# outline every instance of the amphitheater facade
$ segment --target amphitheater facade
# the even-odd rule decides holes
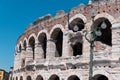
[[[9,80],[88,80],[89,76],[90,44],[87,40],[86,41],[85,34],[86,32],[90,32],[92,24],[92,22],[90,12],[93,7],[96,11],[97,13],[94,19],[94,27],[100,27],[102,22],[104,21],[108,28],[102,29],[99,30],[102,32],[102,35],[96,38],[94,46],[93,73],[93,80],[119,80],[120,78],[120,4],[119,0],[94,0],[94,2],[88,1],[91,3],[90,4],[86,6],[82,4],[78,5],[80,6],[75,7],[70,10],[69,14],[64,12],[63,10],[60,11],[53,17],[49,14],[45,16],[41,17],[36,20],[31,24],[28,27],[25,31],[18,39],[16,45],[16,47],[14,59],[14,67],[12,68]],[[74,27],[76,24],[78,28],[78,31],[75,31]]]

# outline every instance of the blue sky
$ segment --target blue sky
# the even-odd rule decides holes
[[[49,13],[53,15],[55,15],[57,11],[61,10],[65,10],[65,12],[68,12],[70,8],[78,6],[81,3],[87,4],[88,2],[88,0],[0,0],[0,68],[5,69],[7,71],[9,71],[11,66],[13,66],[14,60],[14,56],[16,41],[18,38],[24,31],[30,23],[31,23],[39,17],[43,16]]]

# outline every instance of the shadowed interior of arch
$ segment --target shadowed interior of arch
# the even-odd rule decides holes
[[[42,46],[42,47],[44,54],[43,53],[45,59],[46,57],[46,50],[47,42],[47,38],[45,33],[41,33],[43,34],[40,34],[38,38],[39,42]]]
[[[36,79],[37,80],[43,80],[43,77],[40,75],[38,75]]]
[[[58,76],[54,74],[55,75],[53,75],[47,80],[60,80],[59,76]]]
[[[78,76],[74,75],[73,75],[67,78],[69,79],[66,80],[80,80]]]
[[[33,37],[32,36],[29,40],[29,44],[33,52],[33,60],[35,56],[34,52],[35,54],[35,38]]]
[[[24,49],[26,52],[26,39],[23,44]]]
[[[82,31],[85,27],[85,25],[82,19],[78,18],[77,18],[73,20],[68,27],[70,28],[68,29],[73,31],[73,32]],[[73,45],[71,45],[73,50],[73,56],[82,55],[82,53],[83,43],[78,41],[81,40],[82,42],[83,38],[79,36],[78,38],[79,38],[77,42]],[[76,24],[78,27],[78,29],[79,30],[75,31],[74,27],[75,27]],[[81,36],[82,36],[82,35],[81,34]]]
[[[73,51],[73,56],[82,55],[82,43],[77,43],[74,45],[72,45]]]
[[[106,29],[100,29],[100,30],[102,33],[102,35],[97,37],[96,41],[100,41],[102,43],[107,45],[112,46],[112,35],[111,26],[112,26],[109,20],[105,18],[100,18],[96,20],[95,23],[94,27],[96,27],[100,28],[102,23],[105,22],[106,26],[107,26]]]
[[[74,27],[76,24],[78,27],[78,31],[80,31],[85,28],[85,26],[83,20],[79,18],[77,18],[73,20],[69,25],[69,27],[68,25],[69,30],[73,30],[75,33],[76,31],[75,32]]]
[[[97,74],[99,75],[95,75],[93,78],[93,80],[108,80],[108,79],[105,75]]]
[[[32,76],[27,76],[27,79],[25,80],[32,80],[31,77]]]
[[[54,41],[56,46],[56,50],[55,57],[61,57],[62,55],[62,49],[63,37],[63,33],[60,28],[56,28],[53,32],[51,36],[51,37]]]
[[[19,51],[17,52],[21,52],[22,48],[21,50],[21,43],[19,46]]]

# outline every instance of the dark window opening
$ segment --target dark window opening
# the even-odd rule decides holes
[[[106,76],[102,75],[100,77],[99,76],[97,80],[108,80],[108,78]]]
[[[82,44],[80,43],[76,43],[76,44],[72,46],[73,50],[73,56],[82,55]]]
[[[29,41],[30,47],[32,48],[33,54],[33,60],[35,56],[34,52],[35,53],[34,49],[35,51],[35,41],[34,37],[31,37]]]
[[[80,80],[79,77],[78,77],[74,75],[72,76],[71,76],[66,80]]]
[[[62,48],[63,36],[63,32],[60,30],[56,38],[56,47],[58,54],[59,57],[63,56],[62,55]]]
[[[21,45],[20,43],[18,52],[20,53],[21,51]]]
[[[60,80],[58,76],[57,75],[53,75],[48,79],[51,80]]]
[[[44,58],[46,58],[46,52],[47,42],[47,38],[45,33],[42,33],[39,37],[38,39],[42,46],[42,47],[44,54]]]
[[[93,77],[93,80],[107,80],[109,79],[105,76],[103,75],[97,75]]]
[[[38,75],[36,79],[37,80],[43,80],[43,77],[40,75]]]
[[[26,50],[26,41],[25,40],[23,45],[24,47],[25,52]]]
[[[76,31],[74,28],[76,25],[78,27],[77,31],[82,31],[80,30],[84,29],[85,26],[83,20],[79,18],[77,18],[73,20],[69,25],[69,30],[73,30],[73,32],[77,32]]]
[[[53,32],[51,36],[51,37],[53,40],[53,41],[55,44],[56,49],[55,53],[55,57],[61,57],[62,55],[62,50],[63,36],[63,32],[60,30],[62,29],[56,28]]]
[[[108,20],[104,20],[107,26],[107,28],[106,29],[102,29],[100,30],[102,33],[102,35],[98,37],[97,37],[96,41],[99,41],[107,45],[112,46],[112,39],[111,26],[110,22]],[[98,27],[101,27],[102,22],[101,21],[98,25]]]
[[[46,58],[46,50],[47,40],[46,35],[43,40],[42,49],[43,47],[44,54],[44,58]]]
[[[32,76],[27,76],[27,80],[32,80],[31,77]]]

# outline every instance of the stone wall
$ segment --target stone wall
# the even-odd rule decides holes
[[[19,80],[35,80],[38,76],[39,74],[39,79],[42,80],[56,80],[56,78],[59,80],[74,80],[74,78],[76,78],[82,80],[88,80],[89,66],[90,45],[88,41],[87,41],[85,37],[85,33],[91,31],[92,21],[89,13],[93,6],[91,5],[86,6],[82,5],[79,6],[74,8],[73,8],[68,14],[63,11],[58,12],[55,17],[51,17],[51,15],[48,15],[40,18],[34,22],[26,30],[18,39],[16,46],[16,50],[14,64],[14,68],[11,75],[12,79]],[[109,80],[119,80],[120,72],[120,41],[120,22],[119,18],[120,6],[119,7],[120,2],[116,2],[118,3],[109,3],[104,5],[100,7],[98,6],[94,6],[97,12],[97,14],[94,18],[94,22],[96,26],[94,26],[94,28],[99,27],[104,20],[107,25],[107,28],[101,32],[105,34],[102,34],[99,38],[98,36],[95,42],[94,49],[93,70],[93,74],[94,80],[96,80],[101,76],[108,79]],[[79,29],[77,32],[73,30],[71,30],[75,27],[72,26],[72,29],[70,29],[71,24],[72,25],[80,25]],[[90,35],[86,36],[89,37]],[[74,22],[79,22],[77,23]],[[82,26],[83,28],[80,27]],[[108,35],[106,36],[107,33]]]

